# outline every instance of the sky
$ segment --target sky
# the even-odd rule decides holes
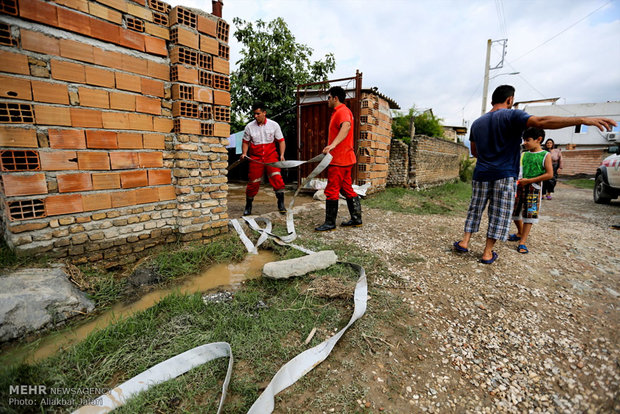
[[[405,112],[414,105],[419,109],[431,108],[436,116],[443,119],[443,125],[469,125],[481,114],[483,85],[487,40],[508,39],[503,68],[490,70],[488,102],[484,109],[489,110],[492,91],[501,84],[510,84],[516,87],[516,101],[520,101],[559,97],[560,104],[590,103],[620,100],[620,0],[245,0],[224,0],[223,17],[231,25],[230,48],[231,71],[235,71],[241,46],[234,37],[233,18],[238,17],[247,21],[284,19],[298,42],[313,48],[313,60],[323,59],[326,53],[334,53],[337,67],[330,79],[355,76],[356,69],[363,73],[363,88],[377,87],[380,92],[394,100]],[[181,5],[211,12],[211,0],[167,0],[172,6]],[[489,66],[496,67],[501,59],[502,49],[500,42],[493,42]]]

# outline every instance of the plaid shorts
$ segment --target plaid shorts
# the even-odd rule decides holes
[[[540,208],[540,197],[541,193],[539,184],[530,184],[525,186],[517,188],[515,203],[512,215],[513,215],[512,220],[521,220],[525,223],[538,223],[538,219]]]
[[[487,202],[489,203],[488,212],[489,221],[487,233],[487,238],[506,241],[508,236],[515,199],[516,185],[516,180],[512,177],[508,177],[493,181],[472,181],[472,196],[465,225],[465,232],[472,233],[478,232],[483,211],[486,207]]]

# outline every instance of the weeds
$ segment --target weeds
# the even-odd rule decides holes
[[[594,179],[582,178],[580,179],[571,179],[563,180],[562,182],[569,185],[579,188],[593,190],[594,188]]]

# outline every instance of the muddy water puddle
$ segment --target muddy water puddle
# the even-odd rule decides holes
[[[273,252],[261,250],[257,255],[248,255],[242,262],[233,264],[217,264],[210,267],[200,274],[181,281],[180,285],[151,291],[145,294],[133,303],[120,303],[105,311],[93,319],[77,325],[51,333],[29,344],[17,344],[2,351],[0,358],[0,363],[35,362],[50,356],[83,340],[92,332],[103,329],[113,323],[153,306],[166,296],[176,292],[187,294],[207,291],[222,287],[235,288],[243,281],[260,277],[264,264],[275,260]]]

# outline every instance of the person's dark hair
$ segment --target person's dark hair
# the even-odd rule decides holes
[[[553,144],[552,148],[556,148],[556,145],[553,139],[549,138],[545,141],[545,142],[543,146],[545,149],[546,147],[548,142],[551,142]]]
[[[330,96],[338,98],[340,103],[344,103],[346,98],[346,94],[343,88],[338,86],[335,86],[330,88],[328,92]]]
[[[492,100],[491,105],[503,103],[510,97],[514,96],[515,90],[514,86],[508,85],[501,85],[495,89],[492,95]]]
[[[267,108],[266,108],[265,104],[261,101],[256,101],[252,106],[252,111],[259,109],[262,111],[266,111]]]
[[[543,140],[545,136],[545,132],[543,129],[534,127],[529,127],[524,131],[523,135],[523,139],[530,138],[536,139],[540,137],[542,137]]]

